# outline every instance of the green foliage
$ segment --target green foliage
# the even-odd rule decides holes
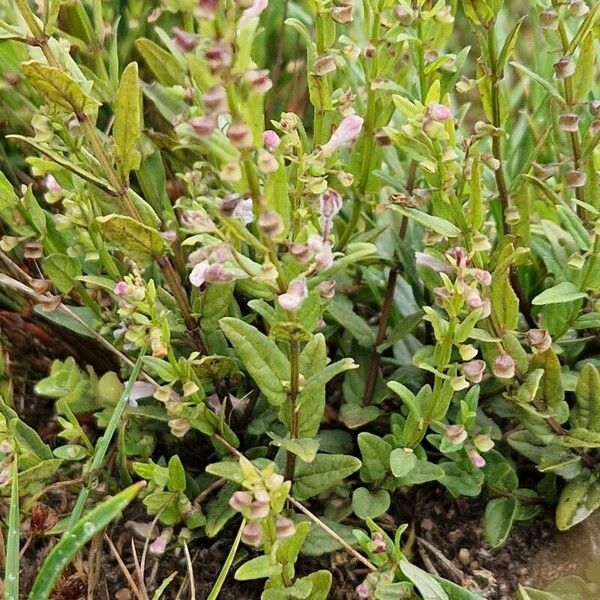
[[[168,547],[222,535],[225,527],[239,530],[210,598],[217,598],[229,571],[239,580],[265,579],[264,600],[329,597],[333,577],[324,570],[297,577],[299,555],[347,547],[370,571],[357,590],[361,597],[451,600],[476,596],[413,565],[401,542],[404,525],[392,536],[377,524],[395,502],[414,497],[407,489],[434,483],[454,497],[485,497],[485,537],[493,549],[508,541],[513,523],[535,518],[545,503],[556,503],[556,527],[567,530],[599,507],[600,381],[597,342],[600,320],[599,85],[597,79],[599,3],[536,2],[522,15],[519,3],[385,0],[275,2],[165,0],[154,2],[34,2],[20,0],[0,8],[0,119],[7,135],[0,143],[1,308],[69,332],[66,346],[75,356],[57,360],[34,389],[55,406],[58,441],[48,445],[12,406],[9,372],[0,362],[0,496],[10,500],[5,590],[18,596],[18,523],[51,482],[83,479],[66,520],[55,531],[65,533],[42,567],[31,598],[44,598],[72,557],[137,495],[160,529],[156,544]],[[520,482],[518,454],[536,465],[540,478]],[[94,369],[77,350],[80,337],[101,360]],[[95,484],[115,497],[96,506]],[[521,588],[523,599],[550,593]],[[347,518],[362,521],[351,539]],[[306,521],[305,500],[316,515]]]

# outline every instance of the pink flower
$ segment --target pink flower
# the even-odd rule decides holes
[[[247,544],[253,546],[259,546],[261,542],[262,538],[262,530],[259,524],[254,522],[252,522],[246,525],[242,533],[242,541]]]
[[[248,225],[250,223],[254,220],[253,208],[253,204],[252,199],[248,198],[238,202],[231,214],[232,217],[241,220],[244,225]]]
[[[223,283],[231,280],[232,274],[227,271],[223,265],[218,263],[212,264],[205,260],[195,266],[192,271],[189,278],[193,286],[200,287],[205,283]]]
[[[445,432],[447,439],[454,444],[460,444],[464,442],[468,436],[466,431],[463,425],[455,424],[446,427]]]
[[[330,299],[334,297],[335,293],[335,288],[336,282],[333,280],[326,280],[318,285],[317,289],[321,297],[326,299]]]
[[[472,272],[474,277],[482,286],[487,287],[491,285],[492,279],[490,272],[480,269],[476,269]]]
[[[268,4],[268,0],[254,0],[253,4],[249,8],[245,9],[240,20],[240,25],[241,25],[254,18],[259,16],[266,8]]]
[[[374,532],[371,537],[372,537],[373,547],[373,553],[378,554],[386,552],[386,544],[384,538],[380,532]]]
[[[279,517],[276,522],[276,531],[278,539],[285,538],[294,535],[295,531],[295,526],[293,522],[289,519],[284,517]]]
[[[313,252],[317,268],[320,271],[329,267],[333,262],[333,254],[331,244],[329,241],[324,241],[320,236],[312,235],[308,241],[308,248]]]
[[[421,252],[415,252],[415,261],[417,266],[424,266],[441,273],[442,272],[448,274],[452,272],[451,265],[446,262],[439,259],[429,254]]]
[[[498,356],[495,360],[493,365],[492,370],[495,376],[499,378],[508,379],[513,378],[515,373],[515,364],[513,358],[509,354],[503,353]]]
[[[328,189],[319,196],[320,215],[322,219],[331,219],[341,211],[343,201],[341,195],[336,190]]]
[[[429,115],[434,121],[440,122],[444,122],[452,117],[452,113],[450,108],[444,105],[437,103],[432,103],[427,106],[427,111]]]
[[[258,520],[266,518],[269,514],[270,510],[270,505],[268,501],[258,500],[254,500],[250,505],[249,510],[250,518]]]
[[[199,40],[197,36],[193,34],[183,30],[177,27],[172,30],[172,37],[173,41],[179,50],[183,53],[191,52],[198,46]]]
[[[466,379],[473,384],[477,384],[481,382],[486,366],[485,362],[482,360],[473,360],[462,365],[461,369]]]
[[[473,448],[469,448],[467,451],[467,454],[471,462],[472,466],[479,469],[485,466],[486,462],[484,458]]]
[[[198,0],[198,8],[200,16],[209,20],[213,20],[220,0]]]
[[[202,99],[203,104],[207,112],[214,114],[221,114],[227,112],[228,108],[227,96],[224,87],[220,86],[216,86],[209,89],[203,94]]]
[[[252,497],[251,493],[244,491],[237,491],[230,497],[229,503],[232,508],[237,511],[241,511],[249,507],[252,501]]]
[[[189,120],[188,123],[192,128],[194,132],[199,138],[204,139],[208,138],[213,132],[215,128],[215,122],[212,116],[200,116],[199,117],[195,117]]]
[[[300,308],[308,296],[308,290],[305,278],[298,278],[289,283],[287,292],[278,296],[278,300],[281,307],[288,311],[295,311]]]
[[[252,92],[261,93],[265,93],[272,88],[273,84],[269,76],[269,71],[265,69],[266,70],[252,70],[245,73],[245,79],[250,84]]]
[[[372,596],[371,595],[369,588],[365,582],[363,582],[356,587],[355,590],[359,597],[364,599],[368,599]]]
[[[540,352],[544,352],[549,349],[552,344],[552,338],[545,329],[530,329],[525,335],[526,339],[530,346]]]
[[[58,183],[54,176],[48,173],[43,179],[43,183],[47,191],[53,193],[59,193],[63,191],[61,186]]]
[[[129,289],[129,288],[128,284],[124,281],[119,281],[115,286],[114,290],[113,290],[116,295],[121,297],[126,295]]]
[[[330,156],[341,146],[353,142],[359,135],[363,127],[364,119],[356,115],[351,115],[344,118],[327,143],[322,147],[322,151],[325,156]]]
[[[272,151],[276,149],[279,145],[281,141],[280,138],[276,132],[272,130],[266,130],[263,134],[263,143],[268,149]]]

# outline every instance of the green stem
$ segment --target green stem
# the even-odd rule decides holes
[[[290,384],[289,399],[290,421],[290,435],[292,440],[297,439],[298,435],[298,424],[297,399],[299,391],[299,367],[300,343],[297,339],[290,342]],[[287,453],[285,476],[286,480],[293,481],[295,472],[296,456],[293,452],[289,451]]]

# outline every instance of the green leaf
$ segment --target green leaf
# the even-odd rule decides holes
[[[46,558],[38,573],[29,596],[29,600],[47,600],[64,569],[68,566],[76,554],[82,550],[86,543],[99,533],[128,506],[145,486],[146,482],[138,482],[98,505],[80,520],[76,524],[69,533],[56,544]]]
[[[525,66],[511,60],[510,65],[514,67],[525,74],[526,76],[539,85],[544,89],[562,105],[565,105],[565,101],[564,99],[552,84],[547,81]]]
[[[445,476],[445,470],[440,466],[418,458],[415,467],[404,476],[396,479],[396,486],[409,486],[443,479]]]
[[[143,269],[148,266],[155,260],[163,256],[167,250],[166,242],[157,230],[141,223],[130,217],[121,215],[113,214],[97,218],[102,233],[108,240],[114,244],[127,256],[133,260]]]
[[[319,446],[319,441],[312,438],[296,438],[292,439],[279,437],[274,434],[269,432],[269,436],[274,440],[272,444],[296,455],[303,461],[310,463],[315,459]]]
[[[396,477],[403,477],[409,474],[414,469],[417,464],[417,458],[413,451],[407,451],[403,448],[395,448],[390,455],[390,467],[392,474]]]
[[[506,39],[499,55],[496,68],[497,75],[501,77],[508,61],[513,53],[515,47],[518,39],[518,35],[522,25],[526,17],[524,16],[519,19]]]
[[[410,563],[406,560],[401,560],[399,566],[403,574],[411,581],[412,581],[424,600],[449,600],[449,597],[434,577],[422,569]]]
[[[600,484],[599,486],[597,475],[586,476],[582,475],[568,482],[561,492],[556,510],[556,525],[559,530],[564,531],[583,521],[593,512],[600,507]]]
[[[185,491],[186,487],[186,476],[184,467],[178,455],[174,455],[169,459],[168,468],[168,488],[170,492]]]
[[[536,306],[568,303],[587,297],[585,293],[578,290],[574,284],[570,282],[563,282],[543,291],[532,300],[532,304]]]
[[[173,86],[182,82],[184,78],[184,73],[181,66],[175,57],[152,41],[146,38],[140,38],[135,41],[135,46],[138,51],[160,84],[167,86]]]
[[[227,316],[219,321],[221,329],[235,349],[247,370],[270,403],[275,406],[281,406],[287,399],[287,391],[283,384],[284,381],[288,381],[290,377],[290,366],[288,360],[274,342],[251,325],[242,320]]]
[[[352,499],[352,506],[355,513],[359,518],[363,519],[370,518],[374,519],[380,516],[388,510],[391,501],[389,491],[380,489],[372,493],[365,487],[359,487],[353,492]]]
[[[305,577],[298,580],[300,582],[305,581],[309,581],[311,584],[310,597],[309,595],[310,600],[327,600],[332,583],[332,575],[330,571],[324,570],[320,570],[310,574]]]
[[[518,592],[518,600],[565,600],[551,593],[526,587],[519,585]]]
[[[485,535],[488,542],[493,548],[497,548],[505,542],[509,534],[513,524],[517,507],[517,502],[515,498],[502,497],[493,499],[487,504],[485,512]]]
[[[22,451],[26,451],[34,455],[38,461],[52,459],[52,453],[50,447],[46,445],[35,430],[20,419],[17,413],[0,398],[0,413],[6,420],[9,424],[14,436],[15,440]]]
[[[297,466],[296,475],[296,480],[293,487],[294,496],[299,500],[305,500],[318,494],[336,485],[346,477],[358,470],[361,465],[360,460],[355,457],[344,455],[331,455],[319,454],[311,464],[302,463]]]
[[[556,209],[566,230],[570,233],[580,250],[586,251],[590,249],[591,245],[591,240],[589,235],[578,216],[569,208],[563,205],[558,205]]]
[[[451,239],[460,235],[460,229],[450,222],[442,218],[425,213],[416,209],[394,205],[389,207],[404,215],[410,219],[439,234]]]
[[[84,93],[78,83],[62,70],[36,61],[30,61],[22,64],[22,71],[32,84],[46,99],[52,105],[75,113],[78,117],[82,117],[87,111],[95,109],[100,106],[99,102]]]
[[[270,555],[262,555],[248,561],[236,570],[234,578],[242,581],[268,578],[280,574],[282,570],[282,565],[277,563],[272,562],[272,559]]]
[[[71,291],[76,283],[76,278],[81,275],[81,268],[78,260],[65,254],[52,254],[43,258],[42,267],[45,273],[48,277],[61,293],[65,294]]]
[[[278,214],[282,221],[283,225],[283,231],[274,241],[280,241],[286,239],[290,224],[291,212],[291,204],[289,196],[288,178],[282,156],[279,160],[279,168],[274,172],[267,175],[264,190],[265,203],[268,208]]]
[[[596,367],[591,363],[586,363],[582,368],[579,375],[575,392],[576,399],[576,403],[571,412],[571,424],[575,427],[585,428],[596,432],[600,432],[600,375]]]
[[[579,330],[584,329],[595,329],[600,328],[600,312],[593,312],[580,315],[577,319],[574,324],[574,328]]]
[[[510,283],[510,272],[508,266],[500,265],[493,273],[490,291],[491,293],[492,317],[497,325],[501,330],[512,330],[516,328],[518,322],[519,304],[518,298],[515,293]]]
[[[122,180],[127,182],[130,171],[139,169],[141,156],[136,147],[141,134],[140,113],[140,92],[137,62],[132,62],[124,69],[116,95],[113,133],[115,141],[115,154],[119,167]]]
[[[336,321],[363,347],[368,348],[373,346],[375,339],[374,333],[369,325],[355,312],[351,306],[347,306],[345,303],[332,301],[327,308],[327,313]]]
[[[361,432],[358,436],[358,444],[361,452],[362,460],[362,465],[360,475],[362,481],[367,482],[381,481],[385,478],[388,472],[392,447],[387,442],[377,435],[367,432]]]
[[[440,585],[448,595],[451,600],[485,600],[482,596],[456,584],[440,577],[436,577],[436,579]]]
[[[89,307],[85,306],[81,307],[77,306],[64,306],[65,311],[59,309],[48,312],[47,307],[41,303],[34,305],[34,312],[38,315],[59,326],[71,330],[79,335],[94,339],[95,338],[90,331],[80,320],[87,324],[93,331],[101,324],[96,315]]]
[[[17,600],[19,597],[19,578],[20,570],[19,566],[20,558],[20,518],[19,495],[19,482],[17,456],[15,453],[13,460],[12,468],[11,491],[8,521],[8,528],[6,546],[5,562],[4,585],[4,598],[7,600]]]

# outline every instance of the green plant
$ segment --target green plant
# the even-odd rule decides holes
[[[54,476],[75,480],[81,489],[54,533],[80,531],[81,515],[102,499],[93,490],[99,478],[109,492],[139,494],[148,512],[163,529],[154,541],[156,553],[235,528],[240,532],[210,597],[217,597],[241,543],[256,553],[234,572],[237,579],[266,579],[264,598],[326,598],[332,581],[324,570],[297,578],[295,564],[318,529],[330,536],[330,548],[344,547],[372,572],[356,591],[361,597],[455,599],[477,597],[412,565],[411,542],[401,543],[404,525],[391,537],[377,523],[397,496],[425,483],[443,486],[452,496],[485,497],[485,535],[494,549],[507,541],[513,522],[532,519],[548,504],[556,504],[556,526],[566,530],[599,507],[600,388],[597,349],[600,304],[598,169],[600,165],[598,83],[594,75],[600,3],[554,2],[350,0],[168,0],[136,3],[51,0],[38,6],[19,0],[0,8],[0,67],[8,93],[0,95],[0,115],[8,134],[0,145],[1,303],[70,332],[111,357],[112,371],[83,367],[72,358],[57,360],[35,388],[39,396],[53,399],[62,442],[50,448],[16,413],[4,388],[0,411],[0,491],[29,511]],[[519,482],[518,454],[537,465],[540,476]],[[15,573],[15,510],[11,511],[7,573]],[[353,515],[366,524],[353,532],[342,521]],[[146,490],[131,486],[134,476],[147,480]],[[83,425],[88,412],[94,413],[91,431]],[[78,551],[92,535],[79,537]]]

